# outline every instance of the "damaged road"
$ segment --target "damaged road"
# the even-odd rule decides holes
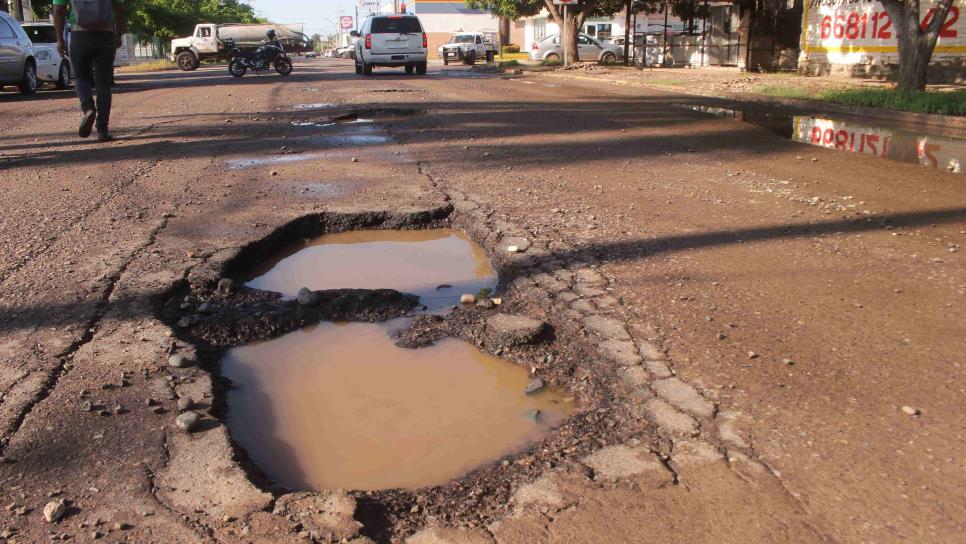
[[[213,70],[121,76],[115,116],[119,140],[101,147],[75,140],[65,122],[74,100],[65,93],[34,101],[3,95],[0,110],[14,121],[0,128],[0,184],[5,194],[0,263],[0,538],[6,541],[245,542],[843,541],[954,540],[964,532],[962,398],[966,272],[959,249],[966,239],[966,195],[956,174],[794,144],[758,128],[666,105],[675,99],[655,91],[594,88],[537,75],[520,78],[474,73],[470,89],[461,68],[420,80],[386,73],[362,81],[340,61],[308,60],[290,77],[232,80]],[[364,229],[422,229],[444,226],[461,230],[485,249],[500,278],[499,289],[442,316],[418,315],[395,339],[412,349],[454,336],[527,369],[536,385],[556,387],[577,399],[577,412],[544,439],[445,485],[417,490],[301,492],[282,488],[260,473],[228,432],[220,357],[231,346],[272,338],[322,320],[377,321],[414,313],[415,298],[389,290],[315,291],[300,302],[242,286],[251,269],[275,250],[327,233]]]

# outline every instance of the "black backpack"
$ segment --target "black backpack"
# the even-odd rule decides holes
[[[109,28],[112,20],[113,8],[113,0],[70,0],[77,25],[83,29],[90,30],[113,30],[113,28]]]

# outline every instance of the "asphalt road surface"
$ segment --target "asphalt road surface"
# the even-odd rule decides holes
[[[966,177],[947,171],[794,143],[766,129],[675,106],[689,98],[538,74],[516,77],[433,65],[425,78],[383,69],[364,79],[345,61],[299,60],[292,75],[229,77],[224,67],[119,76],[112,124],[117,140],[103,145],[76,138],[77,106],[71,92],[47,90],[30,97],[0,93],[0,456],[0,537],[14,541],[247,542],[365,539],[422,542],[950,542],[966,540],[966,249]],[[591,456],[548,468],[532,484],[507,483],[513,498],[502,511],[479,517],[428,515],[413,525],[382,526],[354,506],[359,494],[285,495],[251,475],[220,418],[210,373],[169,367],[173,330],[156,315],[157,301],[222,257],[300,217],[322,211],[402,213],[446,207],[450,202],[465,218],[513,229],[561,268],[578,259],[606,281],[580,283],[549,305],[511,284],[506,303],[542,319],[574,321],[617,343],[633,339],[623,370],[643,362],[637,398],[650,430],[603,445]],[[177,430],[175,398],[192,397],[203,423],[190,435]],[[600,314],[623,324],[625,332],[602,332],[586,319]],[[44,505],[63,499],[68,509],[55,524],[44,520]],[[494,254],[506,251],[499,232],[481,243]]]

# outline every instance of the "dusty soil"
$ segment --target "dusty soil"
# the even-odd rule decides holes
[[[332,541],[485,542],[696,541],[957,541],[964,535],[964,379],[966,274],[959,249],[966,239],[966,198],[959,175],[786,142],[765,130],[669,106],[680,98],[666,92],[586,85],[538,75],[516,78],[434,67],[425,79],[384,71],[363,80],[346,63],[318,60],[299,63],[292,77],[228,78],[222,69],[123,75],[114,118],[118,141],[100,146],[74,139],[75,100],[51,90],[32,98],[0,95],[0,182],[6,198],[0,238],[0,455],[0,537],[9,541],[243,542]],[[501,276],[501,306],[465,308],[441,320],[424,317],[405,336],[414,345],[442,335],[458,335],[577,395],[583,410],[545,442],[448,485],[414,493],[337,490],[327,493],[288,493],[260,476],[225,430],[218,351],[327,317],[369,320],[399,315],[413,304],[396,293],[355,293],[307,309],[262,293],[227,288],[274,248],[326,232],[357,228],[413,228],[445,225],[462,229],[486,248]],[[488,337],[486,319],[499,312],[550,322],[552,334],[537,343],[505,346]],[[177,427],[178,400],[190,397],[201,421],[188,434]],[[63,498],[68,507],[62,520],[46,522],[44,506]],[[199,364],[173,367],[171,354],[198,354]]]

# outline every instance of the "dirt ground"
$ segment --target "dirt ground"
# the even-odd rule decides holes
[[[76,139],[76,102],[69,92],[45,91],[34,97],[0,94],[0,182],[5,204],[0,226],[0,541],[13,542],[560,542],[966,542],[966,422],[966,357],[966,193],[962,174],[788,142],[765,129],[669,105],[683,100],[672,92],[568,80],[541,73],[513,78],[433,65],[425,78],[384,69],[362,79],[344,61],[300,60],[292,76],[228,77],[223,68],[119,76],[113,123],[118,141],[102,145]],[[489,252],[501,277],[501,306],[462,310],[440,326],[585,397],[584,410],[556,436],[441,488],[405,493],[341,490],[311,494],[278,488],[251,466],[226,429],[217,355],[231,335],[205,335],[206,303],[260,323],[253,337],[231,329],[246,339],[282,334],[294,320],[265,333],[278,308],[247,308],[237,293],[247,270],[274,247],[323,232],[353,228],[411,228],[443,224],[463,229]],[[555,337],[547,344],[510,346],[487,319],[504,312],[548,322]],[[180,430],[175,419],[186,409],[201,415],[191,433]],[[346,319],[380,318],[350,305],[332,313]],[[66,511],[52,523],[44,518],[62,499]]]

